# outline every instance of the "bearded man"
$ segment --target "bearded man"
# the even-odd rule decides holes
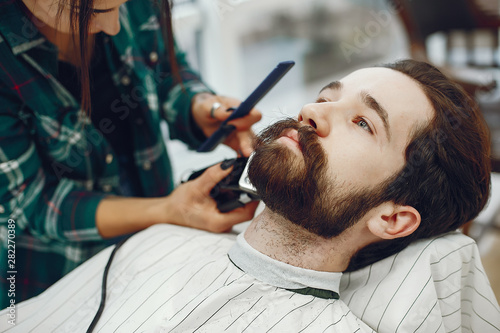
[[[359,70],[324,87],[315,102],[303,106],[297,118],[284,120],[270,126],[258,137],[249,167],[249,177],[266,206],[241,235],[219,234],[170,225],[157,225],[131,237],[117,253],[109,272],[106,305],[95,329],[102,331],[231,332],[448,332],[464,329],[480,332],[500,331],[500,311],[481,264],[475,242],[454,230],[475,217],[486,204],[490,188],[489,141],[487,128],[477,106],[461,89],[429,64],[407,60],[384,66]],[[17,329],[24,331],[82,330],[87,328],[99,305],[102,272],[110,252],[109,248],[81,266],[36,299],[19,304]],[[215,184],[230,172],[214,166],[201,175]],[[209,200],[210,188],[200,188],[200,200]],[[178,208],[179,214],[196,208],[197,202]],[[195,180],[179,186],[176,192],[199,183]]]

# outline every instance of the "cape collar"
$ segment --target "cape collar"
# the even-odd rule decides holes
[[[303,294],[311,295],[322,298],[335,299],[339,298],[338,291],[342,273],[332,272],[324,272],[306,269],[290,265],[271,258],[263,254],[256,250],[247,243],[244,237],[244,233],[239,234],[235,243],[228,253],[229,258],[236,267],[259,280],[270,285]]]

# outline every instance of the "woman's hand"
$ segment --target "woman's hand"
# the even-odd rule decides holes
[[[220,163],[208,169],[199,177],[181,185],[166,197],[152,198],[141,198],[107,197],[100,202],[96,214],[96,227],[103,238],[110,238],[128,234],[142,230],[152,225],[160,223],[167,223],[185,226],[215,232],[225,232],[230,230],[233,225],[252,219],[258,205],[257,201],[251,202],[242,207],[238,208],[226,213],[221,213],[217,208],[215,200],[210,196],[210,192],[214,186],[230,173],[232,166],[223,170]]]
[[[215,232],[223,232],[230,231],[233,225],[252,219],[258,205],[258,201],[250,202],[244,206],[222,214],[217,208],[215,200],[209,195],[214,186],[230,173],[232,166],[224,170],[220,167],[225,164],[218,164],[207,169],[202,175],[195,179],[186,183],[182,184],[171,193],[166,199],[165,215],[168,219],[164,222]]]
[[[193,118],[196,123],[207,138],[216,131],[220,125],[232,112],[227,109],[237,107],[241,102],[237,99],[205,93],[201,93],[194,96],[191,107]],[[224,143],[228,146],[232,148],[241,155],[248,157],[253,150],[252,143],[254,134],[251,129],[252,125],[260,120],[262,115],[259,111],[254,108],[247,116],[229,122],[229,124],[235,126],[235,131],[228,136]],[[214,103],[220,103],[219,107],[215,109],[213,113],[211,111]]]

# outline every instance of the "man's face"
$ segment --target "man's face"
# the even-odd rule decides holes
[[[433,114],[432,106],[417,82],[403,74],[387,68],[370,68],[357,71],[340,80],[329,85],[320,92],[316,102],[304,106],[298,116],[298,122],[287,122],[270,126],[258,143],[249,173],[251,180],[270,209],[312,232],[325,237],[334,237],[360,219],[372,208],[379,204],[377,198],[381,196],[387,182],[403,168],[405,161],[404,154],[412,130],[428,123]]]

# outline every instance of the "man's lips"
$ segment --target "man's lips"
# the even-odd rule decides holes
[[[278,141],[283,143],[294,148],[301,150],[299,140],[299,136],[297,130],[293,129],[286,129],[282,134],[277,140]]]

